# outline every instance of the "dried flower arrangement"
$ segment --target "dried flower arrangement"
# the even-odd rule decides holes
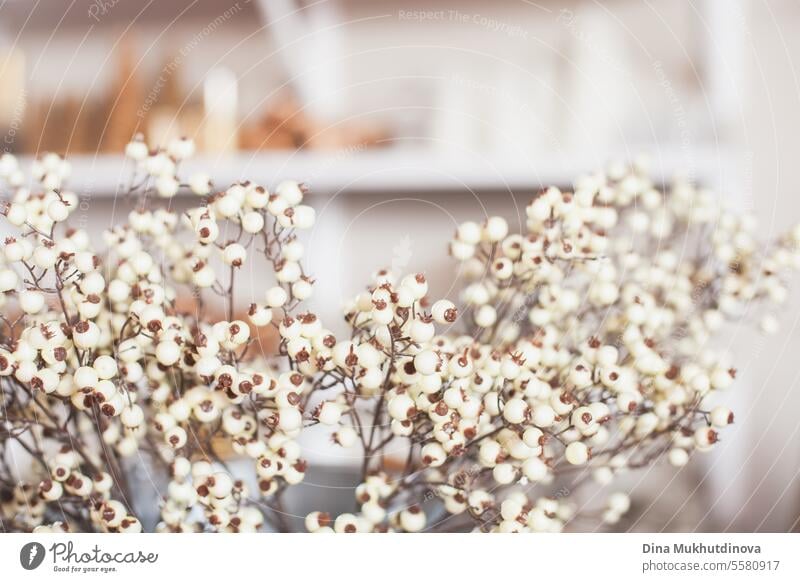
[[[640,167],[616,167],[577,180],[572,193],[551,188],[537,194],[526,208],[526,233],[512,234],[503,218],[461,224],[449,249],[468,280],[462,293],[463,311],[447,300],[430,301],[425,275],[378,272],[371,286],[345,308],[348,337],[337,337],[301,305],[312,293],[313,283],[300,264],[304,249],[295,232],[314,225],[315,211],[303,203],[304,186],[284,181],[273,192],[247,181],[216,192],[206,175],[179,181],[176,166],[194,152],[193,143],[185,138],[153,152],[138,138],[125,149],[138,171],[127,194],[138,203],[125,224],[105,232],[106,254],[95,254],[85,231],[64,226],[80,199],[62,186],[70,168],[59,156],[46,155],[33,166],[35,185],[29,188],[15,158],[0,158],[0,173],[11,194],[1,213],[17,233],[5,239],[0,267],[2,422],[0,429],[0,518],[4,531],[142,531],[125,477],[145,464],[167,478],[156,532],[289,530],[282,503],[284,491],[303,480],[307,465],[295,438],[303,431],[331,427],[335,446],[361,448],[363,456],[353,513],[312,512],[304,518],[309,531],[556,531],[581,528],[579,517],[614,524],[631,504],[625,493],[611,493],[604,508],[588,514],[573,501],[579,487],[609,485],[618,474],[665,460],[679,468],[696,452],[712,450],[722,428],[734,421],[732,411],[708,403],[735,381],[731,359],[710,347],[728,321],[739,321],[757,302],[786,300],[785,273],[800,266],[800,229],[760,248],[752,220],[720,210],[711,194],[680,182],[665,192],[657,190]],[[243,321],[234,319],[233,280],[246,261],[264,260],[275,276]],[[200,206],[178,214],[161,203],[186,190],[203,199]],[[250,461],[251,478],[231,474],[217,442],[227,442],[229,453]],[[227,302],[227,319],[217,322],[206,309],[206,297],[215,293]],[[258,328],[274,328],[278,348],[269,354],[254,338]],[[179,309],[175,299],[184,291],[195,293],[193,309]],[[406,454],[388,464],[387,446],[404,442]],[[767,314],[760,324],[774,332],[775,318]],[[570,496],[553,496],[557,484],[565,484]]]

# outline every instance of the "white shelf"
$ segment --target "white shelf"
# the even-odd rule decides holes
[[[216,187],[222,188],[238,180],[248,179],[270,187],[285,179],[294,179],[309,184],[313,193],[327,196],[342,193],[393,193],[439,191],[470,192],[534,190],[551,185],[569,185],[580,174],[602,168],[611,160],[627,161],[642,153],[650,155],[653,180],[666,182],[678,174],[689,175],[702,182],[715,184],[725,172],[726,154],[724,150],[706,149],[681,150],[631,147],[627,151],[587,152],[556,152],[531,155],[527,159],[499,154],[481,154],[473,152],[448,153],[431,150],[376,149],[333,152],[308,151],[239,153],[195,158],[184,164],[179,173],[183,179],[196,172],[205,172],[214,179]],[[74,191],[100,197],[110,197],[121,191],[121,185],[129,183],[134,165],[120,155],[69,156],[73,171],[66,187]],[[31,159],[23,159],[23,165],[29,164]]]

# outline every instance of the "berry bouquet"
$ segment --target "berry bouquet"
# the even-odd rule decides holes
[[[729,355],[714,349],[714,339],[731,324],[755,317],[765,332],[775,332],[776,318],[755,305],[786,300],[786,271],[800,266],[800,228],[766,245],[756,240],[753,220],[723,211],[710,193],[683,182],[658,190],[642,168],[618,166],[577,180],[571,192],[550,188],[535,195],[526,208],[524,232],[512,234],[502,217],[460,224],[449,249],[466,281],[457,302],[431,298],[425,275],[378,272],[370,286],[345,307],[346,332],[332,332],[305,304],[315,284],[301,264],[304,248],[298,233],[313,226],[316,212],[303,202],[305,187],[290,181],[271,190],[250,181],[216,189],[206,175],[178,178],[179,164],[194,152],[186,138],[152,151],[137,137],[125,150],[135,170],[124,195],[133,207],[125,222],[104,232],[105,252],[95,251],[85,230],[68,227],[82,200],[67,188],[70,164],[54,154],[34,162],[29,180],[10,154],[0,158],[5,238],[0,256],[0,522],[5,531],[224,532],[308,530],[314,532],[446,531],[549,532],[615,523],[631,504],[612,484],[619,474],[660,463],[683,467],[695,454],[709,452],[735,416],[719,402],[737,375]],[[351,512],[331,515],[324,506],[302,517],[287,514],[284,492],[303,481],[308,466],[297,439],[302,432],[328,430],[336,447],[355,447],[361,459]],[[256,262],[272,271],[250,295],[259,298],[237,317],[234,296],[237,273]],[[157,508],[142,508],[131,490],[130,475],[145,468],[164,482]],[[171,211],[173,196],[195,195],[200,204],[185,211]],[[581,504],[585,487],[604,491],[602,507]],[[137,517],[149,512],[160,516],[150,525]]]

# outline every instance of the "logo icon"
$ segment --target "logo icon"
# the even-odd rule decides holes
[[[37,542],[30,542],[23,546],[20,552],[20,563],[25,570],[33,570],[40,566],[45,557],[45,549],[43,545]]]

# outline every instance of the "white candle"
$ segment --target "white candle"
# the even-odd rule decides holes
[[[204,108],[205,112],[204,131],[204,147],[207,151],[218,152],[231,151],[236,149],[238,145],[237,131],[238,127],[237,111],[238,95],[238,82],[234,73],[226,68],[216,68],[210,71],[204,82]]]

